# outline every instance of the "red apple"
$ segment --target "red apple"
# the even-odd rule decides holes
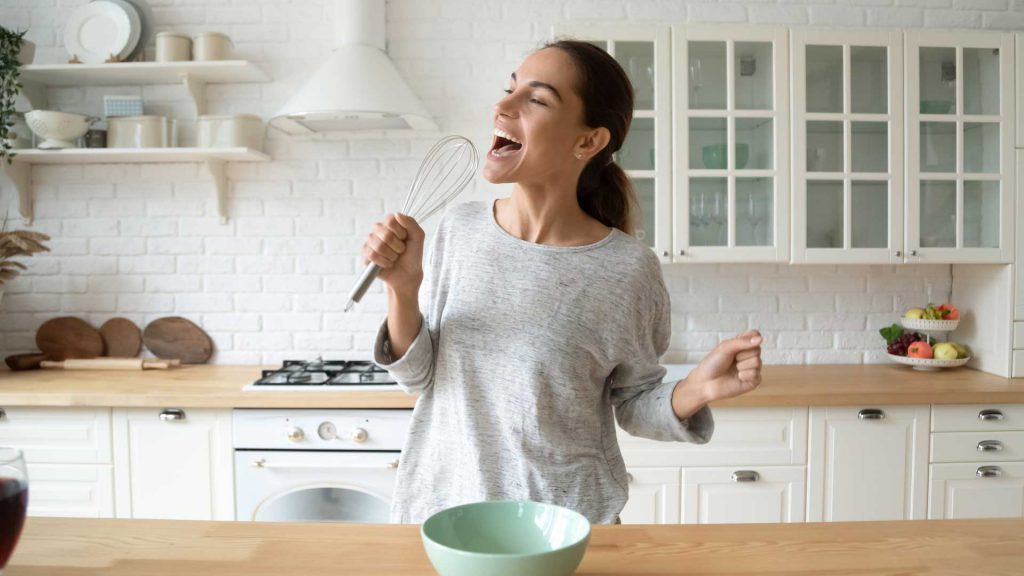
[[[914,358],[931,359],[933,358],[933,347],[926,342],[922,341],[911,343],[907,350],[907,355]]]
[[[948,320],[958,320],[960,316],[959,310],[951,304],[947,303],[938,307],[938,310],[943,311],[949,310],[949,313],[944,315],[941,319]]]

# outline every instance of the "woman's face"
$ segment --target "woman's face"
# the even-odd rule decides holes
[[[591,155],[586,153],[581,160],[575,157],[582,139],[593,130],[583,123],[583,102],[576,92],[577,72],[569,56],[557,48],[545,48],[530,55],[511,76],[506,95],[495,105],[493,145],[486,156],[483,175],[491,183],[557,181],[559,175],[579,173]]]

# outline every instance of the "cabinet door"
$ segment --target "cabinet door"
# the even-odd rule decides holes
[[[909,262],[936,263],[1012,262],[1014,187],[1014,140],[1015,122],[1014,99],[1013,38],[1012,34],[913,30],[906,33],[908,199],[907,206],[906,248]]]
[[[689,524],[803,522],[805,517],[805,488],[806,468],[802,466],[788,467],[712,468],[684,468],[682,472],[683,503],[682,508],[682,523]]]
[[[928,518],[934,519],[989,518],[1008,517],[1019,518],[1024,517],[1024,462],[1011,463],[975,464],[958,463],[954,464],[935,464],[931,466],[930,492]]]
[[[554,27],[553,35],[557,37],[567,35],[590,42],[604,49],[618,61],[633,85],[635,97],[632,124],[626,141],[614,156],[615,160],[631,179],[636,192],[639,210],[636,232],[637,238],[653,249],[663,262],[672,262],[671,249],[671,136],[670,29],[664,26],[609,26],[578,24],[564,24]]]
[[[30,516],[80,517],[94,518],[114,518],[113,474],[111,465],[63,464],[29,464],[30,494],[28,512]]]
[[[54,408],[32,407],[9,407],[0,409],[0,445],[22,448],[27,464],[46,463],[75,464],[109,464],[111,460],[111,412],[109,408]]]
[[[902,81],[902,33],[897,30],[819,30],[798,28],[792,31],[793,89],[793,262],[864,263],[902,263],[904,193]]]
[[[114,409],[115,478],[117,491],[117,511],[119,517],[173,519],[234,520],[230,411],[203,409],[175,410],[145,409]]]
[[[1015,235],[1015,247],[1013,284],[1014,320],[1024,320],[1024,150],[1018,148],[1015,152],[1016,185],[1014,194],[1016,218]],[[1013,345],[1014,349],[1024,349],[1024,338],[1018,339],[1016,336],[1019,330],[1024,330],[1015,324],[1014,340]],[[1015,377],[1024,376],[1024,366],[1020,372],[1011,375]],[[1024,109],[1019,117],[1024,118]]]
[[[680,468],[659,468],[633,467],[627,469],[629,480],[629,500],[620,514],[620,518],[623,524],[679,524]]]
[[[925,515],[928,465],[928,446],[929,406],[874,406],[865,408],[845,407],[811,407],[810,414],[808,473],[808,521],[833,521],[923,519]]]
[[[789,260],[789,75],[788,36],[785,28],[700,25],[692,26],[681,25],[673,28],[674,135],[674,163],[676,170],[674,201],[674,262],[768,262]]]

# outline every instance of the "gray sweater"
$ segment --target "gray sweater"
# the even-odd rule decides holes
[[[553,503],[578,511],[594,523],[614,523],[628,498],[627,474],[617,441],[613,417],[632,435],[665,441],[708,442],[714,422],[707,406],[681,422],[670,407],[674,381],[662,382],[666,371],[658,363],[670,340],[670,304],[658,259],[647,246],[617,229],[597,243],[576,247],[545,246],[518,239],[497,225],[491,202],[468,202],[451,207],[440,223],[425,265],[422,327],[409,349],[398,360],[391,358],[386,319],[381,325],[375,345],[375,359],[408,393],[419,393],[398,474],[391,515],[392,522],[420,523],[439,510],[462,503],[485,500],[524,499]]]

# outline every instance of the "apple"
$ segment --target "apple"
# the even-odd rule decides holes
[[[933,349],[933,354],[935,359],[944,360],[955,360],[958,356],[958,349],[949,342],[940,342],[935,345]]]
[[[957,351],[957,358],[966,358],[970,357],[970,349],[966,345],[956,342],[949,342]]]
[[[948,314],[943,315],[942,319],[949,320],[958,320],[960,316],[959,310],[951,304],[947,303],[938,307],[938,310],[943,311],[948,311]]]
[[[919,341],[920,342],[915,342],[910,345],[907,350],[908,351],[907,356],[915,358],[929,359],[933,358],[933,349],[927,342]]]
[[[905,314],[905,318],[912,319],[919,319],[923,318],[925,314],[925,310],[918,308],[912,308],[907,310]]]

